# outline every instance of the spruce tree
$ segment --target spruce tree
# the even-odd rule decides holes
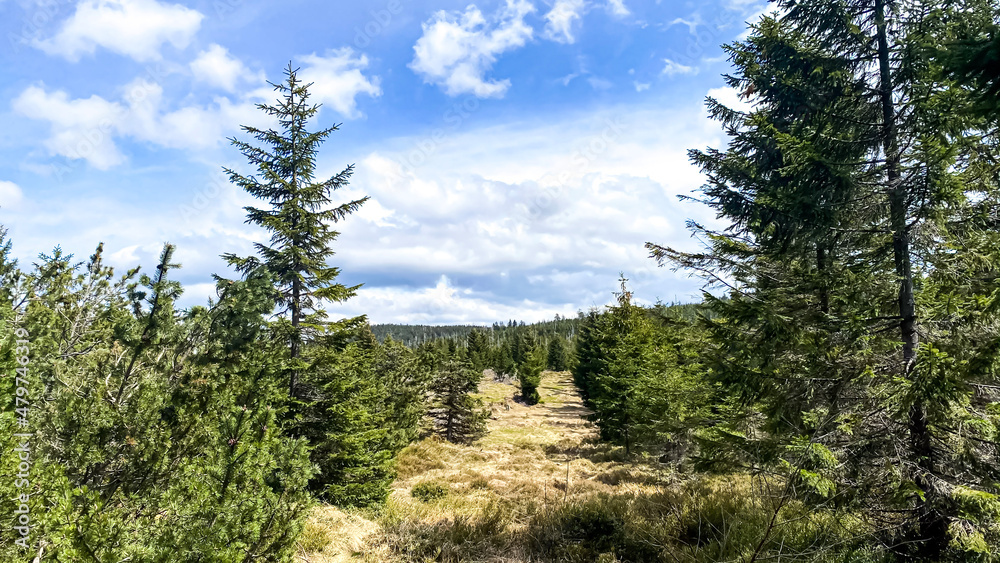
[[[537,404],[540,400],[538,389],[541,380],[541,376],[546,364],[546,349],[540,345],[534,335],[522,331],[519,348],[523,360],[516,370],[520,389],[520,395],[527,405]]]
[[[729,288],[727,301],[706,295],[718,318],[709,322],[713,373],[747,405],[761,410],[764,420],[737,416],[715,435],[726,451],[766,472],[782,466],[801,497],[859,503],[871,519],[883,522],[882,539],[901,557],[938,558],[976,526],[967,522],[958,533],[962,488],[993,495],[982,461],[990,455],[980,437],[958,437],[952,430],[967,413],[987,422],[968,391],[987,374],[962,371],[941,356],[949,337],[933,331],[935,309],[924,297],[937,246],[945,239],[948,220],[979,188],[967,183],[983,146],[976,141],[976,123],[961,117],[969,98],[958,95],[929,56],[934,45],[960,34],[970,15],[990,11],[985,2],[896,4],[878,0],[779,2],[786,14],[762,19],[746,41],[727,47],[739,72],[726,80],[754,102],[750,112],[733,111],[710,99],[710,111],[732,137],[728,150],[691,151],[691,158],[709,175],[703,198],[730,226],[720,232],[693,225],[710,243],[704,253],[682,253],[650,244],[654,256],[705,274],[710,281]],[[768,544],[766,533],[754,557]],[[918,342],[920,334],[938,341]]]
[[[547,356],[547,369],[554,371],[564,371],[568,369],[568,355],[565,340],[560,336],[554,336],[549,340]]]
[[[308,130],[308,121],[318,114],[320,106],[309,103],[311,85],[300,82],[295,68],[290,64],[285,70],[285,81],[280,84],[270,83],[280,95],[275,105],[258,104],[258,109],[277,120],[278,129],[263,129],[243,125],[242,130],[256,139],[257,145],[234,138],[230,140],[257,170],[256,175],[244,175],[232,169],[225,169],[230,181],[267,205],[263,208],[247,207],[247,223],[261,227],[271,234],[269,243],[255,243],[258,257],[241,257],[228,253],[222,256],[241,273],[251,272],[261,263],[275,274],[279,291],[278,305],[281,313],[288,313],[291,324],[290,345],[289,396],[295,398],[297,391],[297,373],[302,367],[298,361],[303,341],[303,328],[317,326],[324,318],[322,307],[324,301],[341,302],[353,296],[358,286],[348,287],[335,282],[340,270],[328,264],[334,253],[331,245],[339,234],[331,225],[344,219],[367,201],[367,197],[337,205],[333,204],[332,193],[346,186],[354,171],[353,164],[326,180],[316,179],[316,159],[320,146],[339,126],[335,125],[313,132]]]
[[[488,366],[490,355],[490,349],[488,340],[486,334],[481,329],[473,329],[467,336],[467,347],[468,358],[475,370],[481,373]]]
[[[434,430],[447,441],[458,443],[468,443],[485,434],[488,411],[482,410],[482,401],[471,396],[477,389],[482,374],[475,372],[467,362],[448,358],[440,365],[431,383],[432,399],[430,414],[434,422]]]

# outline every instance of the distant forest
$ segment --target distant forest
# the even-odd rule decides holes
[[[585,315],[581,310],[575,318],[561,316],[557,314],[553,320],[530,323],[511,319],[505,323],[497,321],[491,325],[433,325],[377,324],[371,325],[371,330],[380,343],[388,337],[407,346],[414,346],[437,339],[465,341],[472,330],[484,329],[493,334],[497,334],[520,327],[526,327],[538,336],[547,339],[557,335],[571,340],[577,333]],[[678,304],[658,304],[651,309],[659,315],[670,316],[690,321],[695,320],[701,314],[711,314],[697,303]]]

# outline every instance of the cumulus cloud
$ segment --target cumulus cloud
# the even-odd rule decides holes
[[[48,39],[34,41],[34,45],[49,54],[61,56],[71,61],[76,61],[84,54],[93,54],[98,46],[139,61],[158,60],[162,46],[168,43],[181,50],[187,46],[199,28],[204,15],[197,11],[178,4],[161,3],[155,0],[82,0],[77,4],[75,13],[65,21],[55,36]]]
[[[122,163],[126,159],[114,140],[119,137],[126,137],[168,148],[199,149],[215,146],[229,134],[237,131],[240,124],[262,124],[264,119],[250,98],[236,101],[221,96],[208,105],[195,105],[172,109],[167,108],[161,85],[140,78],[124,86],[121,101],[110,101],[97,95],[86,98],[73,99],[63,90],[49,91],[44,84],[30,86],[13,100],[13,108],[17,113],[36,120],[47,121],[50,126],[50,137],[44,142],[51,154],[84,160],[97,169],[105,170]]]
[[[378,76],[368,77],[361,72],[370,64],[365,54],[356,54],[349,46],[329,52],[325,57],[313,54],[300,58],[305,65],[302,69],[300,75],[305,82],[314,82],[310,92],[314,100],[332,108],[343,116],[350,118],[360,116],[357,106],[356,98],[362,94],[378,98],[382,93]]]
[[[753,110],[753,104],[741,95],[736,89],[729,86],[710,89],[707,93],[707,97],[711,97],[725,106],[731,109],[744,112],[749,112]]]
[[[23,193],[20,187],[15,183],[7,181],[0,181],[0,209],[16,209],[23,199]]]
[[[230,55],[227,49],[217,44],[211,44],[207,50],[201,52],[190,64],[190,68],[195,80],[202,82],[229,92],[234,92],[240,82],[263,82],[263,74],[252,72],[238,59]]]
[[[713,213],[695,203],[677,201],[676,194],[689,194],[704,182],[699,170],[687,161],[687,148],[724,145],[724,135],[716,123],[709,121],[698,94],[693,94],[672,108],[617,108],[555,118],[549,122],[517,122],[463,129],[437,139],[420,166],[405,160],[428,136],[385,140],[377,151],[320,152],[316,175],[323,177],[343,168],[345,162],[359,163],[351,185],[338,194],[342,201],[365,193],[374,199],[340,225],[334,264],[343,270],[341,282],[366,284],[356,298],[329,308],[332,316],[366,314],[375,322],[484,323],[515,318],[534,321],[610,303],[619,272],[624,272],[641,303],[697,297],[700,282],[655,266],[642,245],[648,240],[682,249],[697,248],[683,225],[687,217],[716,228]],[[243,224],[244,195],[226,182],[191,218],[177,211],[178,202],[191,202],[195,188],[186,186],[163,196],[177,201],[152,207],[84,192],[46,205],[46,210],[24,216],[17,247],[36,250],[66,241],[68,250],[84,255],[101,239],[115,262],[153,264],[163,239],[177,244],[186,291],[181,306],[202,303],[212,293],[211,272],[227,273],[218,255],[222,249],[240,254],[253,252],[252,243],[267,236]],[[164,114],[160,111],[147,126],[156,125]]]
[[[712,211],[676,201],[677,194],[689,194],[703,182],[699,171],[687,161],[686,148],[721,145],[721,135],[693,96],[688,105],[675,110],[609,111],[543,125],[519,123],[481,129],[448,136],[417,166],[407,161],[408,146],[421,143],[420,137],[360,158],[354,181],[380,207],[371,217],[353,216],[341,226],[337,260],[351,283],[367,283],[356,299],[331,309],[331,314],[368,314],[377,322],[488,322],[509,318],[538,319],[609,303],[619,271],[625,273],[642,302],[694,298],[700,283],[655,266],[642,244],[649,240],[683,249],[694,247],[683,223],[689,216],[714,227]]]
[[[33,119],[49,121],[51,128],[51,135],[44,143],[51,153],[73,158],[82,158],[98,169],[107,169],[122,162],[124,158],[114,143],[112,136],[117,118],[125,111],[122,105],[115,102],[110,102],[99,96],[93,96],[83,99],[70,99],[65,91],[48,92],[44,86],[29,86],[13,102],[13,109],[20,114]]]
[[[473,94],[481,98],[502,97],[510,86],[509,79],[497,80],[485,77],[500,54],[522,46],[533,36],[532,28],[524,22],[525,16],[534,11],[533,5],[526,0],[506,0],[505,6],[494,16],[487,19],[475,5],[469,5],[464,13],[441,11],[435,13],[429,21],[423,23],[423,33],[414,46],[414,59],[408,66],[428,83],[438,85],[450,96]]]
[[[572,30],[575,21],[580,20],[586,7],[585,0],[557,0],[552,8],[544,17],[546,21],[544,36],[548,39],[561,43],[573,44],[575,40]]]
[[[386,322],[416,324],[463,324],[470,323],[485,324],[513,318],[530,322],[552,319],[555,315],[572,316],[576,310],[571,303],[555,304],[524,300],[507,303],[498,303],[487,295],[458,287],[446,276],[441,276],[433,286],[414,290],[396,287],[384,287],[362,288],[355,297],[343,305],[339,305],[330,311],[337,316],[347,317],[364,314],[368,315],[371,322]]]
[[[697,74],[697,69],[691,66],[684,65],[673,61],[670,59],[664,59],[665,66],[661,72],[663,75],[671,76],[689,74]]]

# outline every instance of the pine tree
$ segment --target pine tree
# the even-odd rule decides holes
[[[989,479],[975,460],[988,453],[975,439],[957,439],[951,430],[971,395],[950,390],[972,384],[982,374],[963,380],[939,354],[941,342],[918,343],[918,334],[932,335],[933,310],[921,296],[946,219],[976,189],[964,184],[967,164],[976,162],[975,124],[962,117],[966,99],[940,80],[941,70],[929,58],[933,46],[961,33],[967,15],[989,10],[984,2],[967,2],[941,7],[934,3],[895,4],[879,0],[838,2],[779,2],[785,15],[761,20],[747,41],[728,47],[739,72],[726,80],[755,103],[749,113],[736,112],[710,100],[709,109],[732,137],[727,151],[691,151],[692,160],[709,175],[704,198],[731,226],[717,232],[693,225],[711,243],[704,253],[680,253],[649,244],[654,256],[703,273],[711,281],[730,286],[728,301],[706,296],[718,318],[711,321],[713,370],[722,383],[765,416],[735,417],[716,437],[733,455],[765,471],[782,466],[800,494],[862,504],[870,518],[884,521],[883,539],[902,557],[940,558],[955,537],[957,493],[962,486],[985,493]],[[768,542],[765,534],[754,558]]]
[[[474,371],[467,362],[450,359],[443,362],[435,375],[431,385],[433,397],[430,412],[434,422],[436,432],[450,442],[461,443],[468,443],[485,434],[488,411],[482,410],[482,402],[470,395],[477,390],[481,374]]]
[[[31,367],[36,395],[33,445],[41,487],[31,499],[41,520],[33,535],[47,560],[189,560],[210,553],[217,562],[290,560],[310,502],[305,486],[311,472],[305,441],[285,437],[275,419],[284,399],[279,346],[262,317],[274,309],[273,279],[263,268],[249,273],[244,281],[218,283],[218,304],[182,312],[173,305],[182,288],[170,279],[173,246],[166,246],[154,275],[136,278],[136,269],[116,280],[113,271],[103,264],[101,246],[86,263],[75,264],[58,249],[27,275],[32,298],[20,313],[34,349]]]
[[[347,185],[354,169],[352,164],[327,180],[316,181],[315,163],[319,147],[340,126],[336,125],[314,132],[307,131],[308,121],[318,113],[320,105],[309,105],[309,85],[300,81],[294,68],[289,63],[283,84],[270,83],[281,96],[275,105],[258,104],[259,110],[277,119],[279,130],[243,126],[242,130],[252,136],[261,146],[233,138],[231,141],[257,170],[257,175],[246,176],[228,168],[224,169],[231,182],[267,204],[266,208],[247,207],[247,223],[262,227],[271,234],[270,244],[255,243],[259,257],[241,257],[227,253],[223,257],[241,273],[251,272],[261,263],[274,272],[280,292],[278,302],[281,311],[289,313],[291,323],[290,346],[289,397],[297,395],[297,377],[304,328],[317,326],[325,316],[321,307],[323,301],[341,302],[351,297],[360,286],[347,287],[335,282],[340,270],[327,264],[334,253],[331,247],[338,234],[330,225],[344,219],[367,201],[367,197],[333,206],[332,193]],[[352,319],[353,324],[361,323],[361,319]]]
[[[517,368],[517,373],[520,389],[520,397],[529,405],[537,404],[541,399],[538,390],[541,380],[541,373],[545,369],[546,359],[546,349],[539,344],[534,336],[526,333],[521,334],[519,349],[523,358],[522,362]]]
[[[547,369],[554,371],[566,371],[568,368],[568,355],[565,340],[559,336],[555,336],[549,340],[547,356]]]
[[[320,470],[310,484],[325,500],[335,505],[367,507],[383,503],[389,494],[391,483],[395,476],[394,455],[407,429],[391,428],[395,416],[406,416],[397,410],[386,388],[387,381],[376,372],[379,352],[377,341],[362,336],[359,341],[348,344],[344,349],[330,345],[309,346],[306,350],[317,382],[316,393],[306,410],[307,420],[301,426],[313,447],[312,458]]]
[[[377,349],[374,368],[375,376],[384,383],[386,390],[386,425],[388,429],[388,449],[394,455],[408,445],[418,437],[421,422],[426,412],[431,373],[416,354],[390,337]]]
[[[490,349],[488,340],[486,335],[482,330],[474,329],[467,335],[467,348],[468,358],[472,365],[474,370],[481,373],[488,365],[490,356]]]
[[[575,384],[580,391],[585,404],[592,407],[591,399],[594,395],[596,375],[604,368],[605,355],[602,346],[599,324],[600,316],[596,310],[590,310],[583,319],[576,342],[575,353],[575,360],[572,373]]]

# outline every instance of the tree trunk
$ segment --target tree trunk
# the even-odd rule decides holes
[[[885,154],[887,186],[889,199],[890,224],[893,236],[894,263],[899,285],[898,306],[902,344],[902,374],[909,379],[912,375],[918,341],[908,220],[908,194],[901,178],[901,157],[898,144],[886,20],[885,15],[885,0],[875,0],[875,10],[883,128],[883,150]],[[926,478],[934,473],[933,449],[924,406],[919,399],[910,407],[908,424],[910,457],[916,466],[914,482],[924,493],[924,499],[918,501],[918,553],[922,558],[937,559],[947,543],[947,518],[934,506],[938,495],[934,483]]]

